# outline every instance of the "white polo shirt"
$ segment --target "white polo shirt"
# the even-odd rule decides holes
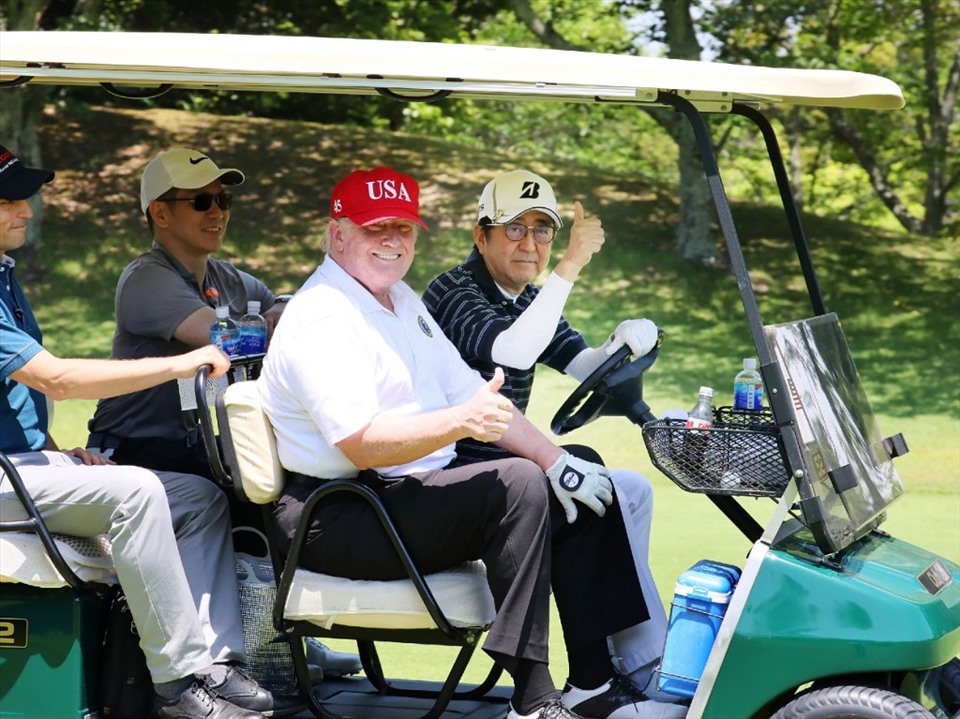
[[[359,471],[335,445],[365,427],[374,417],[381,414],[409,416],[414,423],[418,414],[467,402],[485,382],[481,376],[467,366],[414,291],[402,281],[390,288],[393,313],[381,305],[372,294],[328,256],[289,303],[271,341],[258,384],[265,410],[275,429],[281,463],[289,470],[321,478],[353,477]],[[445,467],[455,456],[455,444],[450,444],[416,461],[402,465],[375,468],[382,474],[393,477]]]

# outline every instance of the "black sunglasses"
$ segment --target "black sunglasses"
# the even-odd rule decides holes
[[[227,211],[232,207],[233,195],[229,192],[224,190],[215,195],[210,193],[201,193],[189,198],[174,198],[162,200],[166,202],[191,202],[194,210],[200,212],[208,212],[214,201],[222,211]]]

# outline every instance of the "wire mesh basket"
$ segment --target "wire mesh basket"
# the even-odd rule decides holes
[[[686,428],[684,420],[662,419],[647,423],[643,428],[643,437],[654,465],[685,491],[719,495],[762,496],[781,496],[789,480],[780,449],[778,432],[770,410],[748,411],[722,407],[714,410],[714,424],[709,428]]]

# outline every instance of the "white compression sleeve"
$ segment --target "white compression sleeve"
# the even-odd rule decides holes
[[[598,348],[588,348],[582,351],[568,364],[564,370],[565,373],[580,382],[584,380],[608,358],[608,356],[605,351],[608,343]]]
[[[494,363],[518,369],[527,369],[533,366],[538,358],[554,336],[566,301],[574,284],[552,272],[531,304],[509,328],[498,335],[491,349],[491,355]]]

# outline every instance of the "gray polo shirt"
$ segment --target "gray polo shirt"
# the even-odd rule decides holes
[[[176,328],[193,313],[204,306],[229,305],[231,315],[235,320],[245,314],[248,300],[260,300],[262,312],[273,306],[276,297],[263,283],[225,261],[209,258],[204,283],[200,288],[196,277],[155,242],[152,249],[138,257],[126,267],[117,284],[115,307],[117,324],[112,349],[114,359],[130,359],[181,354],[195,348],[172,338]],[[91,432],[105,433],[124,438],[161,438],[171,440],[184,439],[197,422],[194,413],[181,411],[177,381],[171,381],[150,389],[99,401],[94,416],[87,425]],[[211,297],[213,289],[220,298]]]

